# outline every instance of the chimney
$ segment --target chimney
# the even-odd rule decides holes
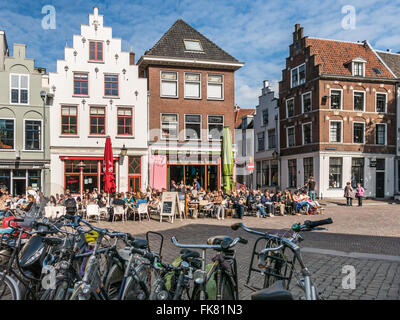
[[[94,16],[94,20],[99,20],[97,19],[98,17],[98,7],[96,6],[93,7]]]
[[[269,86],[269,81],[268,80],[264,80],[263,82],[263,86],[264,88],[268,88]]]
[[[293,42],[295,42],[302,39],[303,37],[303,27],[300,27],[300,24],[295,24],[295,30],[293,34]]]
[[[133,52],[129,52],[129,64],[131,65],[135,65],[135,53]]]

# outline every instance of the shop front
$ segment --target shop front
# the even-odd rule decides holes
[[[8,191],[15,196],[18,195],[26,194],[27,188],[30,187],[36,191],[41,191],[43,182],[42,181],[42,172],[43,168],[40,166],[34,166],[24,167],[18,166],[18,168],[8,169],[0,168],[0,188],[7,188]]]

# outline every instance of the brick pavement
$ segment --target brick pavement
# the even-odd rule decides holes
[[[321,249],[338,250],[346,252],[369,253],[385,255],[400,256],[400,218],[400,206],[394,205],[388,205],[377,208],[357,208],[329,207],[323,216],[294,216],[260,219],[253,217],[245,217],[242,222],[247,226],[264,230],[280,229],[290,227],[293,223],[330,217],[334,219],[334,224],[328,226],[329,230],[305,233],[302,247]],[[303,257],[305,263],[312,273],[312,278],[323,298],[328,299],[393,299],[400,300],[400,262],[381,259],[358,258],[311,252],[304,252]],[[211,219],[186,220],[182,221],[178,219],[172,224],[155,220],[138,222],[134,221],[109,223],[100,221],[101,226],[130,233],[142,238],[148,230],[161,232],[164,236],[163,257],[167,262],[172,262],[180,251],[171,244],[170,238],[175,235],[181,243],[203,243],[211,236],[225,234],[233,237],[239,235],[249,240],[249,245],[236,245],[239,272],[240,294],[240,299],[249,299],[251,291],[244,286],[248,271],[252,247],[256,237],[242,231],[234,231],[229,228],[231,224],[240,221],[236,219],[226,219],[222,221]],[[341,284],[344,276],[341,268],[346,265],[354,266],[356,271],[356,290],[343,289]],[[291,286],[294,294],[297,298],[301,297],[300,290],[294,286],[294,280]],[[256,276],[250,280],[257,282],[260,276]],[[207,259],[211,258],[212,251],[208,251]],[[157,247],[156,243],[151,241],[152,248]]]

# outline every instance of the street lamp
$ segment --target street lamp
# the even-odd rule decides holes
[[[119,164],[122,165],[125,157],[127,154],[128,149],[126,148],[125,143],[121,149],[119,161]]]
[[[275,149],[272,154],[273,159],[276,160],[277,160],[279,155],[276,151]]]
[[[83,185],[84,187],[83,180],[83,170],[86,166],[86,164],[81,160],[77,166],[80,170],[80,181],[81,181],[80,185],[80,189],[81,201],[83,200]]]

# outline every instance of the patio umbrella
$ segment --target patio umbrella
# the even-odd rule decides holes
[[[104,178],[103,176],[104,187],[104,191],[109,194],[115,192],[116,187],[115,182],[115,178],[113,174],[113,157],[111,139],[110,137],[107,137],[106,140],[104,152],[103,166]]]
[[[232,142],[229,127],[224,127],[223,131],[222,144],[222,173],[223,187],[225,191],[231,191],[234,185],[233,178],[233,168],[234,166],[233,161]]]

